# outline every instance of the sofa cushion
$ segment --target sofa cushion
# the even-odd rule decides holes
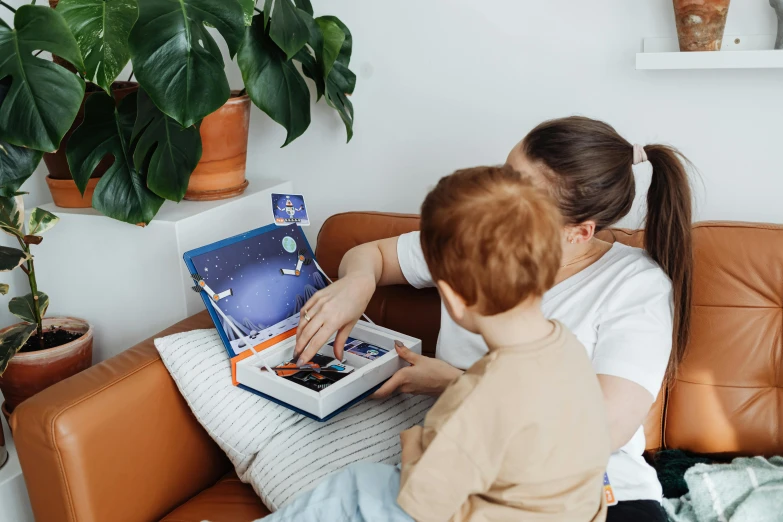
[[[251,487],[241,482],[236,474],[233,472],[221,478],[219,482],[199,494],[163,518],[161,522],[199,522],[206,520],[213,522],[249,522],[265,516],[269,513]]]
[[[365,400],[326,422],[318,422],[233,385],[228,356],[217,332],[213,329],[192,331],[155,340],[155,344],[167,369],[198,421],[230,459],[241,481],[251,484],[268,508],[274,510],[284,505],[300,492],[314,487],[329,474],[349,464],[360,461],[398,463],[400,459],[399,432],[422,422],[425,414],[434,401],[430,398],[399,395],[378,401]]]
[[[783,319],[783,226],[758,224],[704,222],[694,227],[694,249],[695,253],[692,331],[691,340],[668,401],[665,426],[665,445],[669,447],[710,454],[770,456],[783,453]]]

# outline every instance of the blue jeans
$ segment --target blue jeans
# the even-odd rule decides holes
[[[262,520],[266,522],[373,522],[381,520],[391,522],[414,522],[397,503],[396,498],[399,492],[400,472],[396,466],[378,463],[360,462],[351,465],[321,482],[315,489],[301,494],[292,502],[280,510]]]

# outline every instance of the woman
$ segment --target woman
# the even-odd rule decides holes
[[[608,521],[666,521],[660,502],[661,488],[654,471],[642,458],[645,442],[642,424],[666,377],[672,377],[684,352],[689,335],[692,261],[690,189],[682,157],[676,150],[662,145],[633,146],[604,123],[579,116],[544,122],[527,135],[511,152],[506,162],[552,193],[565,217],[563,259],[555,286],[544,296],[543,312],[567,325],[585,345],[602,388],[609,419],[613,453],[606,472],[619,503],[609,509]],[[301,315],[296,351],[306,361],[337,330],[336,355],[340,356],[344,342],[378,285],[409,284],[419,288],[434,285],[424,260],[417,232],[358,246],[347,253],[340,266],[340,280],[314,295]],[[403,351],[401,355],[413,365],[398,372],[375,394],[381,398],[394,392],[436,395],[488,350],[481,339],[457,326],[443,311],[436,360]],[[636,190],[632,165],[646,161],[652,163],[653,175],[647,198],[645,251],[596,239],[595,233],[616,223],[630,211]]]

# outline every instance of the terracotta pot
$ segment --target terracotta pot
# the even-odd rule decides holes
[[[233,94],[231,98],[220,109],[204,118],[200,127],[202,142],[202,158],[191,175],[185,199],[198,201],[224,199],[240,195],[249,185],[245,178],[250,112],[250,98],[246,95],[240,96]]]
[[[93,331],[91,325],[80,319],[68,317],[43,318],[44,329],[54,326],[73,332],[84,333],[81,337],[69,343],[56,347],[33,352],[18,353],[11,359],[5,372],[0,378],[0,388],[5,399],[4,407],[10,414],[23,401],[48,387],[89,367],[92,363]],[[0,333],[6,331],[9,327],[0,331]]]
[[[4,431],[0,423],[0,470],[4,465],[8,458],[8,454],[7,450],[5,446]]]
[[[92,206],[92,197],[99,178],[92,178],[89,180],[83,197],[79,191],[73,179],[54,179],[50,176],[46,176],[46,181],[52,196],[55,205],[62,208],[88,208]]]
[[[84,118],[84,108],[86,100],[93,94],[97,92],[102,92],[100,88],[92,84],[88,84],[90,91],[85,93],[82,104],[71,127],[64,136],[59,148],[56,152],[44,154],[44,161],[49,171],[49,177],[55,180],[70,180],[74,190],[76,190],[66,158],[66,150],[69,139],[73,132],[82,122]],[[117,103],[129,94],[138,90],[138,82],[113,82],[112,87],[112,93]],[[101,177],[113,162],[113,157],[106,157],[99,163],[91,177],[96,179]],[[90,207],[91,199],[86,199],[78,205],[71,205],[66,208],[83,208]],[[55,197],[55,205],[62,206],[58,202]]]
[[[729,7],[731,0],[673,0],[680,51],[720,51]]]

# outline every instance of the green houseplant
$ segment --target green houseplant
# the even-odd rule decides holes
[[[33,209],[26,222],[22,194],[0,195],[0,230],[13,237],[19,243],[19,248],[0,246],[0,271],[7,272],[19,267],[26,274],[30,287],[30,293],[11,299],[8,306],[10,312],[20,318],[22,322],[0,330],[0,385],[5,401],[2,407],[4,414],[9,415],[19,403],[41,390],[88,367],[92,359],[92,331],[88,324],[81,320],[70,318],[45,318],[50,298],[38,289],[34,260],[30,246],[41,244],[43,239],[41,235],[53,227],[59,220],[54,214],[40,208]],[[7,294],[10,285],[0,283],[0,294]]]
[[[213,33],[220,35],[241,70],[244,86],[253,103],[288,131],[284,146],[303,134],[310,124],[310,91],[305,76],[313,82],[317,101],[323,98],[337,111],[345,125],[349,141],[352,136],[353,108],[348,97],[354,90],[356,78],[349,68],[352,46],[351,32],[337,17],[315,17],[309,0],[266,0],[259,6],[252,0],[61,0],[56,10],[36,5],[21,6],[15,13],[13,27],[0,22],[0,53],[16,58],[0,64],[0,83],[12,94],[0,109],[0,187],[16,192],[41,159],[41,153],[55,151],[77,115],[88,80],[103,89],[87,98],[84,120],[69,139],[66,152],[73,178],[82,193],[99,164],[109,156],[114,160],[95,188],[92,205],[104,215],[137,225],[151,222],[164,200],[181,201],[201,154],[200,122],[225,104],[231,95],[222,57]],[[127,95],[118,105],[110,94],[113,81],[130,60],[140,87],[138,94]],[[75,69],[76,73],[34,55],[39,50],[48,51]]]

